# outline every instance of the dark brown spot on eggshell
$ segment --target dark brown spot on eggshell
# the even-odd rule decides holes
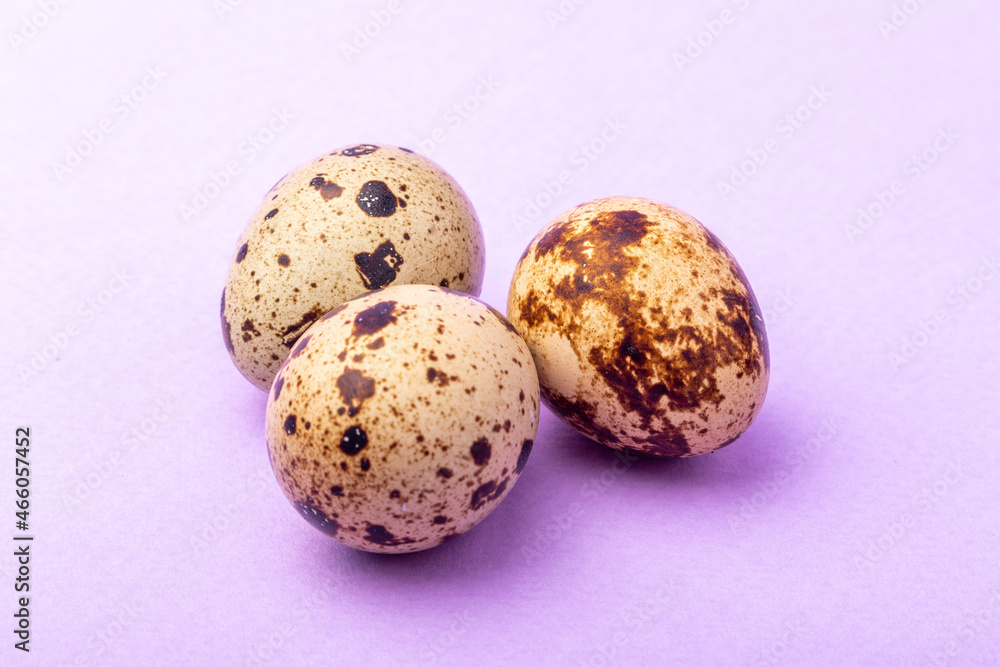
[[[320,194],[324,201],[340,197],[343,192],[343,188],[336,184],[325,179],[322,175],[318,175],[310,181],[310,186],[317,190]]]
[[[362,186],[356,198],[356,202],[359,208],[371,217],[390,217],[396,212],[398,201],[396,196],[382,180],[369,180]]]
[[[664,418],[657,431],[644,438],[644,442],[652,446],[651,449],[644,448],[640,449],[630,448],[643,453],[654,453],[659,456],[680,457],[690,454],[691,450],[686,437],[681,430],[673,426],[669,419]]]
[[[354,258],[357,270],[366,288],[370,290],[382,288],[394,281],[404,261],[391,241],[387,240],[382,243],[371,253],[364,252],[356,254]]]
[[[284,432],[288,435],[293,435],[296,433],[297,419],[296,415],[292,414],[287,416],[284,422],[283,426]]]
[[[312,505],[298,501],[297,500],[294,504],[298,512],[313,526],[325,534],[335,538],[340,527],[336,520],[329,517],[320,509]]]
[[[370,335],[380,331],[387,326],[397,321],[394,312],[397,302],[392,300],[379,302],[357,314],[353,324],[352,335],[356,337]]]
[[[254,336],[258,337],[262,335],[256,328],[254,324],[251,320],[248,319],[244,321],[241,327],[243,342],[249,342]]]
[[[368,438],[366,433],[360,426],[356,425],[350,427],[344,432],[339,445],[341,451],[349,456],[355,456],[364,449],[368,443]]]
[[[277,260],[278,264],[283,267],[288,267],[290,264],[290,257],[286,254],[280,254]]]
[[[528,460],[533,447],[533,439],[525,439],[522,443],[520,452],[517,461],[515,469],[515,473],[520,474],[523,470]]]
[[[368,144],[361,144],[341,150],[341,155],[351,157],[359,157],[371,154],[378,150],[379,146]]]
[[[245,258],[247,254],[248,250],[248,244],[244,242],[240,247],[237,252],[235,259],[236,263],[241,263]]]
[[[484,504],[500,497],[506,488],[507,483],[505,479],[499,486],[496,481],[490,481],[479,486],[473,493],[470,500],[470,506],[475,510],[481,509]]]
[[[451,380],[458,379],[454,376],[450,376],[445,372],[432,368],[428,368],[426,375],[428,382],[437,384],[439,386],[443,387],[448,385]]]
[[[281,331],[282,339],[282,344],[290,349],[306,329],[323,314],[321,308],[315,307],[303,315],[299,321],[286,327]]]
[[[556,323],[560,319],[553,309],[541,298],[536,290],[531,289],[524,298],[521,305],[521,319],[525,321],[529,326],[536,326],[546,321]],[[567,329],[567,333],[572,333],[579,330],[579,325],[572,322],[566,323]]]
[[[364,539],[369,542],[383,546],[398,546],[406,544],[410,544],[415,541],[410,538],[397,538],[382,525],[369,525],[366,529],[366,535]]]
[[[357,414],[365,400],[375,395],[375,380],[370,377],[366,377],[360,370],[347,368],[335,381],[342,400],[347,407],[347,414],[352,417]]]
[[[472,457],[475,465],[480,466],[486,465],[489,461],[491,456],[491,448],[490,444],[486,438],[481,438],[472,444],[470,451]]]

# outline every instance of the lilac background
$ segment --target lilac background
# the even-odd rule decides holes
[[[1000,428],[998,162],[1000,7],[986,1],[793,3],[780,1],[568,2],[566,20],[549,24],[558,1],[400,2],[390,22],[355,55],[341,48],[391,3],[237,2],[221,15],[212,0],[146,4],[111,0],[68,3],[47,21],[34,0],[5,0],[2,13],[0,147],[3,346],[2,431],[11,449],[16,425],[32,427],[32,656],[38,664],[864,664],[983,664],[1000,661]],[[542,224],[576,203],[617,193],[649,196],[681,207],[708,225],[739,258],[766,312],[773,362],[769,395],[759,419],[739,442],[716,454],[691,460],[623,464],[544,413],[536,448],[521,481],[495,513],[459,541],[410,557],[381,557],[350,551],[310,528],[281,496],[268,465],[262,434],[265,396],[236,373],[219,333],[218,300],[233,243],[266,190],[286,172],[323,151],[362,141],[394,143],[428,152],[463,185],[481,215],[489,252],[484,300],[503,310],[508,282],[519,253]],[[28,660],[11,646],[14,559],[1,549],[2,663]],[[75,170],[58,176],[54,165],[108,118],[113,128]],[[723,197],[717,185],[770,138],[772,152],[745,184]],[[846,229],[898,179],[898,195],[883,215],[855,236]],[[147,67],[166,74],[126,116],[118,99],[141,84]],[[2,465],[2,540],[13,532],[13,469]],[[831,93],[792,133],[778,126],[817,89]],[[245,140],[267,128],[275,109],[293,116],[251,159]],[[687,65],[674,60],[700,35],[706,45]],[[240,169],[221,189],[209,185],[230,160]],[[213,198],[196,216],[182,214],[206,188]],[[936,161],[916,177],[910,157],[925,152]],[[466,119],[448,112],[478,90]],[[564,170],[570,181],[554,198],[545,193]],[[591,161],[577,151],[593,141],[602,152]],[[725,11],[721,34],[702,33]]]

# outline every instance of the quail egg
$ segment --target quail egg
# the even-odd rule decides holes
[[[484,519],[507,495],[525,468],[536,434],[540,412],[538,379],[528,346],[503,315],[473,297],[442,287],[422,285],[395,285],[351,299],[323,316],[297,343],[276,376],[267,402],[265,428],[271,466],[283,492],[303,518],[322,532],[351,547],[372,552],[397,553],[425,550],[466,531]]]
[[[403,148],[361,143],[313,159],[282,178],[265,197],[236,244],[222,296],[221,313],[223,340],[238,370],[262,391],[270,387],[278,368],[298,338],[326,312],[350,298],[384,286],[414,283],[439,285],[478,296],[482,287],[485,261],[483,233],[472,204],[458,184],[434,162]]]
[[[752,288],[735,258],[713,233],[689,215],[673,207],[644,198],[614,197],[585,203],[557,217],[537,234],[519,260],[509,291],[507,314],[530,348],[538,370],[543,402],[559,417],[585,435],[609,447],[663,457],[683,457],[709,453],[727,445],[743,434],[761,411],[769,380],[769,353],[763,318]]]

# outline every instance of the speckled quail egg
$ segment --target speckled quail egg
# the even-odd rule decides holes
[[[372,552],[395,553],[425,550],[468,530],[485,518],[507,495],[525,467],[536,435],[540,410],[538,378],[528,347],[504,316],[471,296],[437,286],[401,285],[374,291],[342,304],[323,316],[297,343],[275,378],[267,403],[265,429],[272,469],[286,497],[310,524],[348,546]]]
[[[761,410],[769,380],[769,351],[762,315],[751,286],[736,260],[716,236],[695,219],[676,208],[644,198],[613,197],[585,203],[557,217],[537,234],[519,261],[508,294],[508,317],[529,345],[538,370],[543,402],[559,417],[585,435],[609,447],[663,457],[681,457],[709,453],[727,445],[744,433]]]
[[[224,342],[236,366],[249,381],[266,391],[295,341],[323,314],[351,297],[392,284],[435,284],[478,296],[482,287],[485,259],[483,233],[472,205],[459,185],[435,163],[406,149],[380,145],[362,144],[341,149],[317,158],[287,174],[267,194],[237,242],[222,297],[221,317]]]

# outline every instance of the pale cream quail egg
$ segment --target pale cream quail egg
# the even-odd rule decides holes
[[[285,496],[311,525],[348,546],[374,552],[397,553],[424,550],[464,532],[483,520],[508,494],[525,467],[537,430],[540,406],[538,378],[528,347],[511,324],[497,311],[467,294],[429,285],[395,285],[352,299],[324,315],[298,342],[276,376],[267,404],[265,431],[272,468]]]
[[[320,156],[286,175],[269,191],[237,242],[223,292],[221,314],[224,342],[237,368],[253,384],[266,391],[290,349],[309,326],[329,310],[352,297],[387,285],[415,283],[439,285],[478,296],[482,287],[485,259],[483,233],[472,205],[459,185],[435,163],[406,149],[363,143]]]

